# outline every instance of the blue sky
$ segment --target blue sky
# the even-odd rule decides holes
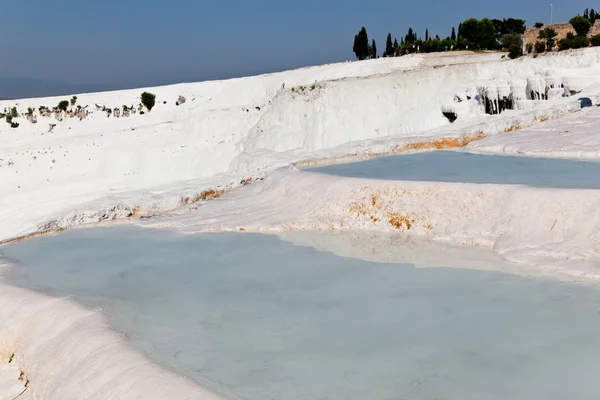
[[[538,21],[550,22],[550,0],[513,0],[493,1],[471,0],[412,0],[304,0],[300,1],[280,0],[161,0],[105,0],[100,2],[84,0],[2,0],[0,15],[0,37],[3,43],[0,61],[0,76],[37,78],[81,84],[93,83],[132,86],[233,77],[351,59],[353,38],[363,24],[382,50],[388,31],[399,38],[412,26],[422,37],[428,27],[431,35],[448,36],[452,27],[467,18],[495,18],[516,17],[526,19],[528,26]],[[554,21],[565,21],[587,7],[594,7],[594,2],[579,0],[554,0]]]

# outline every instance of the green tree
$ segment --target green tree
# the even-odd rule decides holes
[[[395,49],[399,47],[399,45],[397,40],[395,37],[394,41],[394,45],[393,43],[394,52],[395,50]]]
[[[496,31],[496,43],[500,46],[503,42],[503,37],[508,34],[522,34],[526,31],[525,21],[520,19],[510,18],[501,20],[496,19],[492,20]]]
[[[538,39],[545,41],[546,49],[546,51],[552,51],[555,45],[555,37],[557,36],[557,32],[553,29],[551,28],[548,28],[544,29],[539,32]],[[539,54],[539,51],[537,51],[537,42],[536,44],[536,50]]]
[[[453,43],[453,42],[447,39],[446,39],[439,41],[439,50],[450,50]]]
[[[523,53],[522,48],[523,50],[523,45],[522,36],[517,33],[507,33],[502,38],[502,45],[505,49],[509,51],[509,58],[514,59],[520,57]]]
[[[69,105],[69,101],[68,100],[64,100],[58,103],[58,109],[62,111],[66,111]]]
[[[492,21],[484,17],[478,24],[479,28],[476,37],[477,39],[476,41],[478,48],[493,49],[497,47],[496,30],[494,25]]]
[[[429,33],[427,28],[426,30],[425,37],[425,41],[429,41]]]
[[[583,18],[587,19],[589,22],[590,18],[589,11],[587,8],[584,10],[583,17]]]
[[[526,46],[526,50],[528,54],[531,54],[533,51],[533,45],[532,43],[528,43]]]
[[[590,18],[589,18],[591,23],[594,24],[594,23],[598,17],[594,9],[591,9],[590,12]]]
[[[150,112],[153,107],[154,107],[155,103],[156,97],[154,94],[147,92],[143,92],[141,95],[141,102]]]
[[[355,36],[353,50],[358,60],[363,60],[368,57],[369,45],[368,37],[367,32],[365,27],[362,27],[358,34]]]
[[[545,42],[538,40],[535,44],[535,50],[537,54],[539,54],[545,52],[546,48],[546,46]]]
[[[569,22],[573,27],[579,36],[586,36],[590,29],[592,24],[591,23],[587,18],[581,16],[577,16],[572,18]]]
[[[388,55],[393,55],[394,49],[394,45],[393,45],[391,33],[388,33],[386,44],[385,54]]]
[[[479,22],[476,18],[471,18],[464,21],[459,27],[459,39],[466,39],[467,43],[471,45],[471,47],[475,47],[476,38],[477,32],[479,28]]]
[[[600,33],[599,35],[595,35],[590,38],[590,42],[592,46],[600,46]]]
[[[451,37],[451,41],[454,41],[452,42],[456,41],[456,34],[455,29],[456,28],[452,27]]]
[[[539,29],[543,27],[545,25],[541,22],[536,22],[534,26],[534,27]]]
[[[377,49],[376,42],[373,38],[372,43],[369,47],[370,47],[369,57],[372,59],[376,59],[377,57]]]
[[[414,43],[417,39],[416,34],[413,30],[412,27],[409,27],[407,34],[404,41],[406,44],[410,44]]]

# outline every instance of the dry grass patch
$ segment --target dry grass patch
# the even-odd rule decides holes
[[[209,200],[218,198],[222,196],[225,192],[225,190],[219,190],[211,189],[209,190],[203,191],[200,195],[200,199],[203,200]]]
[[[393,226],[399,230],[405,228],[406,230],[410,230],[415,222],[415,219],[411,219],[409,216],[396,212],[388,213],[389,218],[388,223]]]
[[[521,126],[519,125],[511,125],[511,126],[505,129],[504,128],[504,133],[507,133],[520,130],[521,128]]]
[[[354,201],[350,202],[348,208],[349,212],[373,224],[384,223],[386,222],[398,230],[411,230],[415,225],[416,221],[416,217],[412,215],[394,210],[395,207],[403,207],[397,203],[398,199],[403,196],[413,196],[416,194],[411,191],[403,188],[385,188],[371,193],[365,192],[373,189],[367,187],[363,187],[359,190],[366,194],[364,201]],[[428,229],[432,229],[430,225]]]

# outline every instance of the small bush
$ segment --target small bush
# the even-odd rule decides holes
[[[34,109],[30,107],[28,107],[27,115],[28,114],[30,116],[32,116],[34,112]]]
[[[128,111],[128,106],[124,105],[123,104],[122,108],[124,112]]]
[[[528,43],[526,46],[526,50],[528,54],[531,54],[533,51],[533,45],[532,43]]]
[[[71,106],[74,106],[76,104],[77,100],[77,96],[73,96],[70,101]]]
[[[572,48],[572,40],[567,38],[566,38],[559,41],[559,50],[562,51],[567,50]]]
[[[167,104],[167,102],[165,101],[163,101],[163,104]]]
[[[589,47],[589,39],[585,36],[576,36],[572,41],[572,48],[575,49]]]
[[[538,28],[542,28],[544,25],[544,23],[540,22],[536,22],[538,23],[535,23],[534,27],[540,29]]]
[[[589,47],[589,41],[587,37],[583,36],[576,36],[571,33],[568,33],[566,38],[559,41],[559,50],[576,49],[582,48]]]
[[[144,115],[146,113],[144,111],[140,111],[139,113],[140,115]]]
[[[175,104],[177,105],[175,106],[177,106],[181,105],[180,104],[177,100]]]
[[[537,54],[545,52],[546,46],[544,42],[538,41],[535,44],[535,50]]]
[[[600,46],[600,34],[596,35],[595,35],[590,38],[590,42],[592,46]]]
[[[153,93],[143,92],[141,96],[141,102],[150,112],[153,107],[154,107],[156,98],[156,95],[152,94]]]
[[[16,107],[12,107],[10,113],[11,117],[16,118],[18,117],[18,112]]]
[[[505,49],[509,51],[509,56],[512,60],[519,57],[522,56],[522,51],[523,43],[522,38],[520,34],[507,34],[502,37],[502,44]]]
[[[17,128],[19,127],[19,123],[11,122],[10,124],[11,128]]]
[[[62,101],[58,103],[58,109],[62,111],[66,111],[69,105],[69,101],[65,100]]]

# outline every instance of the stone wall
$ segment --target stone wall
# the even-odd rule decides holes
[[[600,34],[600,19],[596,20],[588,33],[588,38]]]
[[[567,33],[571,32],[576,36],[576,32],[570,23],[562,23],[560,24],[545,25],[541,28],[536,28],[532,27],[526,29],[524,36],[524,44],[525,48],[528,44],[536,45],[535,44],[538,40],[539,33],[540,31],[549,27],[553,29],[557,32],[557,36],[555,39],[555,51],[558,47],[558,41],[562,39],[566,38]]]
[[[556,45],[554,50],[557,50],[559,40],[566,38],[567,33],[571,32],[574,36],[577,33],[570,23],[562,23],[560,24],[545,25],[541,28],[536,28],[532,27],[526,29],[524,36],[524,49],[530,42],[533,46],[538,41],[538,37],[540,30],[545,29],[549,27],[553,28],[557,32],[557,36],[555,39]],[[600,18],[594,22],[594,23],[587,35],[588,38],[600,34]]]

